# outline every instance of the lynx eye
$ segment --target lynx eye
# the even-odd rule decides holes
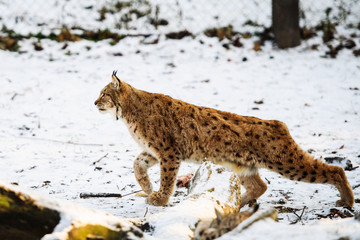
[[[105,93],[104,92],[101,96],[101,98],[105,97]]]

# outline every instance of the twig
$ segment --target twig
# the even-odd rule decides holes
[[[146,212],[145,210],[144,218],[145,218],[148,212],[148,207],[146,207]]]
[[[352,189],[356,189],[356,188],[360,187],[360,184],[357,184],[359,185],[354,185],[356,186],[352,187]]]
[[[11,98],[12,102],[16,97],[17,95],[18,97],[18,93],[14,93],[12,97]]]
[[[93,162],[93,166],[94,165],[99,162],[103,159],[107,157],[108,155],[108,153],[105,154],[105,155],[100,158],[96,161]]]
[[[138,190],[124,195],[122,195],[124,196],[122,197],[127,196],[138,193],[138,192],[142,192],[142,190]]]
[[[268,184],[272,184],[271,183],[265,176],[265,180],[266,180]]]
[[[302,217],[304,212],[306,208],[306,206],[303,207],[305,208],[303,208],[301,213],[300,216],[297,214],[295,210],[294,211],[293,213],[297,216],[298,219],[296,221],[289,223],[291,224],[295,224],[300,221],[302,221]]]
[[[134,194],[142,191],[143,190],[139,190],[126,194],[123,195],[119,193],[80,193],[80,198],[85,198],[83,199],[90,198],[98,198],[115,197],[120,198]]]
[[[116,193],[80,193],[80,198],[98,198],[102,197],[100,198],[109,197],[117,197],[121,198],[122,196],[122,194]]]

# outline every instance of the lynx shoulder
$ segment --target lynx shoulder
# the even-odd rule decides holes
[[[95,103],[100,112],[109,112],[117,119],[122,119],[127,126],[132,136],[144,151],[134,160],[134,170],[136,178],[144,192],[148,194],[147,202],[154,205],[166,205],[173,191],[176,178],[181,161],[191,161],[200,163],[204,161],[210,161],[225,166],[239,175],[247,192],[242,196],[241,207],[250,201],[258,198],[266,191],[267,187],[258,174],[258,168],[267,168],[291,180],[315,183],[330,184],[336,187],[340,194],[340,198],[337,202],[337,206],[343,206],[352,207],[354,202],[353,192],[341,167],[329,165],[314,158],[300,148],[292,138],[285,124],[276,120],[263,120],[253,117],[243,116],[214,109],[193,105],[162,94],[150,93],[136,89],[118,78],[114,72],[110,83],[104,87]],[[158,192],[153,192],[152,186],[146,171],[151,167],[160,162],[161,183]]]

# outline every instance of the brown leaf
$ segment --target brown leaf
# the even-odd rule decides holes
[[[35,43],[34,41],[33,45],[35,50],[38,51],[42,51],[43,49],[42,45],[39,43]]]
[[[66,28],[63,28],[61,32],[58,37],[58,41],[60,42],[69,41],[78,41],[82,39],[80,37],[75,35],[71,33],[70,29]]]
[[[261,49],[262,44],[261,41],[257,41],[253,43],[255,44],[254,45],[253,50],[256,51],[260,51]]]
[[[0,35],[0,50],[4,50],[17,51],[18,47],[19,49],[17,42],[18,44],[18,40],[12,39],[13,38],[1,37]]]
[[[358,50],[353,50],[353,54],[357,57],[359,57],[360,55],[360,49],[356,49]]]
[[[310,153],[314,152],[316,151],[314,149],[310,149],[306,150],[308,151],[308,153],[312,154]]]

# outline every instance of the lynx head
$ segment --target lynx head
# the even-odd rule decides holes
[[[121,102],[122,86],[124,83],[120,81],[120,80],[116,75],[116,71],[114,71],[112,75],[112,82],[107,85],[101,90],[100,95],[96,101],[95,100],[95,104],[100,112],[105,113],[109,113],[115,116],[116,120],[118,120],[121,115]]]

